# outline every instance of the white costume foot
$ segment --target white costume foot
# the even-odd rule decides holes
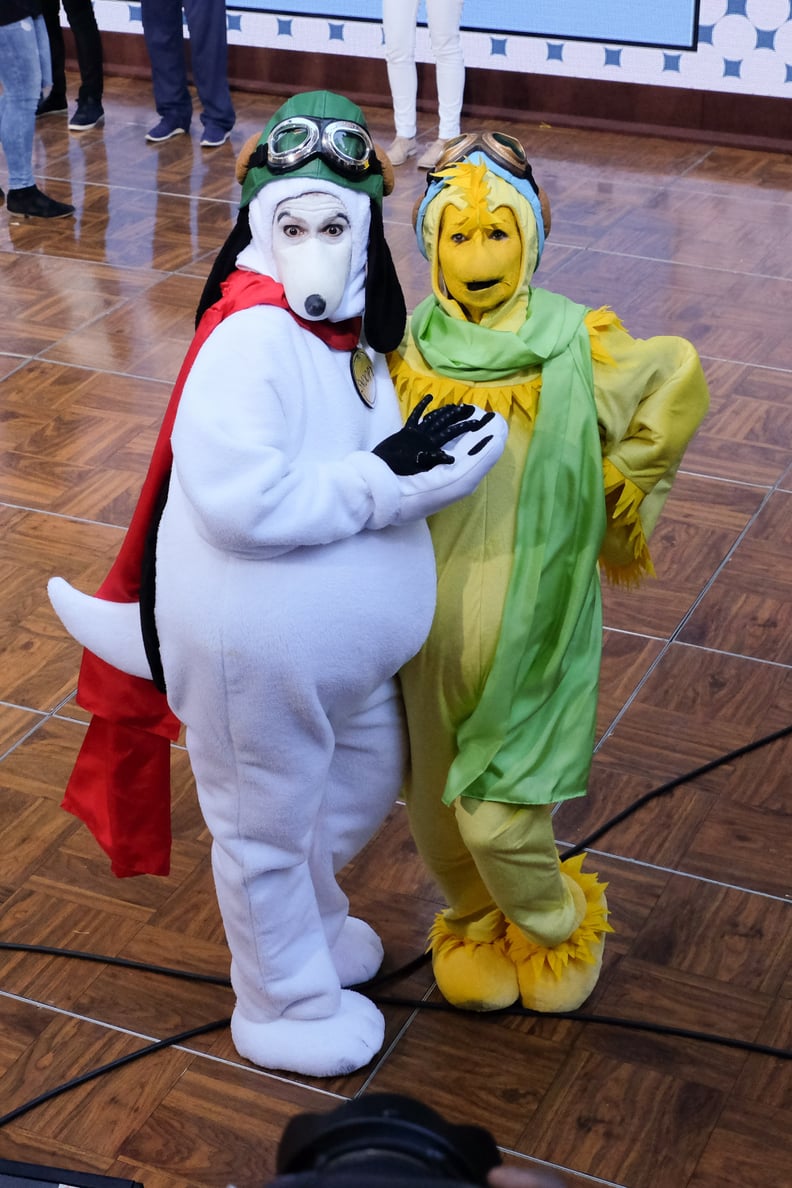
[[[342,990],[339,1010],[329,1017],[311,1020],[281,1018],[268,1023],[253,1023],[243,1018],[235,1008],[231,1021],[231,1033],[234,1046],[240,1055],[265,1068],[290,1071],[309,1076],[339,1076],[353,1072],[367,1064],[381,1048],[384,1037],[384,1017],[369,999],[353,991]]]
[[[384,952],[380,939],[371,927],[363,920],[353,917],[347,917],[340,934],[330,951],[332,960],[336,969],[342,987],[355,986],[367,981],[377,973],[382,963]]]

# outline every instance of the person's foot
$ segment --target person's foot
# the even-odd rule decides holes
[[[416,142],[415,138],[408,138],[397,135],[386,151],[388,157],[391,163],[395,167],[404,164],[408,159],[416,154],[417,150]]]
[[[168,118],[162,118],[160,122],[147,133],[145,139],[150,142],[155,143],[161,143],[179,135],[185,134],[189,128],[189,124],[180,123]]]
[[[86,131],[96,127],[104,122],[104,112],[101,102],[94,98],[79,99],[75,112],[68,124],[69,131]]]
[[[446,144],[446,139],[440,138],[427,147],[417,162],[417,168],[427,170],[431,170],[441,155]]]
[[[231,134],[230,130],[224,130],[218,125],[206,122],[200,144],[201,147],[218,147],[225,143],[229,140]]]
[[[65,94],[56,94],[53,90],[47,97],[40,100],[36,112],[36,118],[54,114],[66,114],[68,110],[67,100]]]
[[[8,190],[6,205],[9,213],[22,215],[26,217],[53,218],[61,218],[74,214],[75,206],[54,200],[33,185],[27,187]]]
[[[5,197],[3,190],[0,187],[0,205],[4,203]]]

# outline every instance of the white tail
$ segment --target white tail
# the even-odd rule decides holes
[[[138,603],[120,603],[108,601],[81,593],[60,577],[53,577],[48,583],[47,589],[52,606],[66,629],[80,644],[114,667],[131,675],[151,679],[151,672],[144,648]]]

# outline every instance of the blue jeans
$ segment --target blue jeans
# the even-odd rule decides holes
[[[0,139],[8,167],[8,189],[15,190],[33,185],[32,154],[36,109],[42,93],[48,91],[52,83],[48,40],[43,17],[29,18],[0,27],[0,83],[3,89],[0,99]]]

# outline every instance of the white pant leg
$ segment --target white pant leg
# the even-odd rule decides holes
[[[297,1018],[319,1018],[334,1014],[340,1002],[340,983],[328,948],[308,864],[334,746],[333,731],[315,695],[288,711],[280,698],[273,714],[259,689],[250,689],[247,696],[231,699],[225,720],[221,700],[204,692],[208,712],[214,706],[214,721],[197,715],[193,704],[187,744],[203,815],[213,838],[212,863],[218,900],[232,957],[231,978],[240,1012],[252,1022],[267,1022],[285,1015]]]
[[[338,940],[347,917],[348,902],[335,877],[351,859],[355,857],[380,827],[397,798],[406,773],[407,745],[401,694],[396,681],[392,679],[385,683],[341,724],[336,724],[336,746],[328,776],[325,795],[318,818],[310,860],[311,875],[328,945],[332,948]]]
[[[438,95],[439,128],[438,133],[440,139],[449,139],[460,134],[460,121],[465,79],[465,69],[460,30],[463,0],[427,0],[427,15],[431,44],[436,66],[436,83]]]
[[[388,78],[392,96],[396,135],[411,139],[416,136],[417,71],[415,57],[416,21],[419,0],[383,0],[383,27]]]

